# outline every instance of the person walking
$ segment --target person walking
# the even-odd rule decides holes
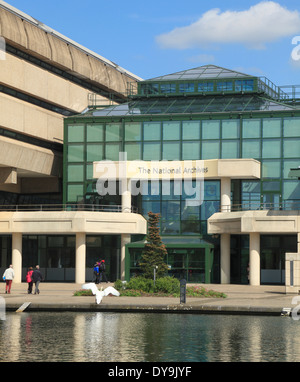
[[[11,265],[6,269],[3,275],[3,279],[5,280],[6,284],[6,286],[5,293],[9,293],[10,295],[12,282],[14,278],[14,273],[13,266]]]
[[[38,294],[40,293],[39,286],[40,282],[44,279],[43,278],[42,274],[39,268],[39,265],[36,265],[36,269],[33,271],[32,275],[32,279],[35,284],[35,293],[33,294]]]
[[[106,270],[105,261],[106,260],[101,260],[99,267],[100,271],[100,283],[105,280],[102,280],[105,278],[106,283],[108,283],[105,271]]]
[[[26,281],[28,284],[28,294],[32,294],[33,281],[32,277],[33,269],[32,267],[29,267],[28,270],[26,277]]]

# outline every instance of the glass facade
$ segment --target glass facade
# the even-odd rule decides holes
[[[300,111],[288,104],[271,98],[265,87],[258,87],[260,81],[232,71],[217,71],[212,67],[209,72],[194,71],[191,75],[197,77],[189,78],[187,72],[146,81],[139,84],[139,94],[132,98],[128,103],[97,110],[91,110],[83,115],[67,118],[65,122],[64,188],[64,203],[73,203],[82,202],[93,205],[121,204],[120,196],[99,196],[96,190],[96,183],[92,171],[94,161],[108,160],[119,161],[119,152],[126,152],[128,160],[184,160],[253,158],[261,162],[261,180],[240,180],[232,181],[232,193],[233,209],[260,209],[264,207],[278,209],[298,209],[300,205],[300,181],[289,177],[290,169],[300,166]],[[176,193],[176,184],[173,182],[168,193],[163,192],[164,182],[156,182],[149,191],[133,200],[140,213],[146,217],[149,211],[161,213],[160,228],[163,240],[173,237],[182,238],[182,243],[186,237],[199,238],[214,246],[211,256],[212,268],[217,269],[219,245],[219,239],[207,235],[207,219],[220,209],[220,182],[216,180],[207,180],[204,184],[204,200],[201,206],[191,207],[186,204],[186,195]],[[234,272],[234,282],[246,282],[244,267],[249,251],[245,240],[232,239],[232,256],[239,259],[240,266]],[[185,265],[178,268],[177,274],[189,268],[190,261],[195,261],[201,270],[201,250],[196,245],[192,248],[181,249],[183,254],[181,260]],[[178,264],[174,249],[170,247],[168,262]],[[133,250],[128,255],[133,265],[136,254]],[[215,96],[203,96],[203,92],[216,92]],[[269,266],[269,262],[262,259],[262,269]],[[169,94],[164,98],[160,97],[160,93]],[[264,98],[260,97],[263,89],[265,93]]]

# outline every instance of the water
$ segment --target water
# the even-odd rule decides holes
[[[182,314],[146,313],[137,313],[67,312],[62,313],[52,312],[25,312],[21,313],[6,313],[6,320],[0,320],[0,361],[19,362],[35,361],[96,362],[209,362],[213,361],[232,362],[249,361],[247,362],[276,361],[291,362],[300,361],[299,321],[294,320],[290,317],[272,317]]]

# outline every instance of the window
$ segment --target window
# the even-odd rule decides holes
[[[222,82],[218,82],[217,85],[217,91],[232,91],[233,89],[233,83],[230,81],[226,81]]]
[[[163,140],[179,140],[180,138],[180,122],[164,122],[163,125]]]
[[[225,139],[239,138],[239,120],[223,120],[222,123],[222,138]]]
[[[188,92],[192,92],[196,91],[194,89],[194,83],[180,83],[179,86],[179,92],[184,93]]]
[[[261,141],[257,139],[254,139],[250,140],[243,140],[242,145],[242,157],[245,158],[252,158],[256,159],[260,158],[261,155],[260,152]]]
[[[202,141],[202,159],[219,159],[220,157],[220,152],[219,145],[220,147],[219,141]]]
[[[163,93],[176,93],[176,84],[161,84],[160,87],[160,92]]]
[[[235,83],[235,91],[239,92],[242,91],[253,91],[254,89],[254,80],[236,80]]]
[[[300,118],[284,118],[283,121],[283,136],[286,137],[300,137]]]
[[[125,123],[125,141],[140,141],[141,139],[141,124],[139,123]]]
[[[120,139],[120,124],[115,124],[111,123],[113,124],[106,124],[106,134],[105,138],[106,142],[113,141],[119,141]]]
[[[78,125],[68,125],[68,142],[83,142],[84,140],[84,125],[82,124]]]
[[[281,137],[281,119],[276,119],[270,118],[272,119],[263,119],[262,135],[264,138],[277,137]]]
[[[87,127],[87,142],[102,142],[103,140],[103,133],[104,127],[103,125],[93,124],[88,124]]]
[[[220,137],[220,121],[216,120],[214,121],[203,121],[202,124],[202,139],[219,139]]]
[[[213,92],[214,90],[214,83],[212,82],[206,82],[204,83],[198,83],[198,92]]]
[[[185,140],[196,140],[200,139],[200,121],[193,121],[189,122],[183,122],[182,125],[182,138]]]
[[[161,138],[161,126],[160,122],[145,122],[144,125],[144,139],[145,141],[154,140],[160,140]]]
[[[260,119],[244,119],[242,123],[242,134],[243,138],[259,138],[260,136]]]
[[[265,158],[280,158],[281,156],[281,143],[280,139],[266,139],[262,141],[262,157]]]

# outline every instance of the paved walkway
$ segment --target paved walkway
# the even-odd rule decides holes
[[[135,311],[155,311],[173,312],[212,313],[222,313],[280,315],[284,308],[295,308],[300,302],[300,296],[292,294],[285,294],[285,286],[260,286],[238,285],[204,284],[205,288],[225,293],[228,298],[187,298],[185,304],[180,304],[180,299],[171,297],[120,297],[110,296],[104,297],[100,304],[96,304],[94,296],[74,296],[73,294],[76,290],[80,290],[82,285],[71,283],[40,283],[40,289],[41,293],[38,295],[27,295],[27,283],[12,284],[11,294],[5,294],[5,283],[0,284],[0,297],[5,298],[5,306],[7,311],[16,311],[24,302],[31,302],[26,311],[48,310],[55,311],[64,311],[68,310],[81,311],[120,311],[124,312]],[[103,285],[104,288],[109,285],[113,284],[100,284],[99,288]],[[292,299],[298,296],[299,300],[293,302]]]

